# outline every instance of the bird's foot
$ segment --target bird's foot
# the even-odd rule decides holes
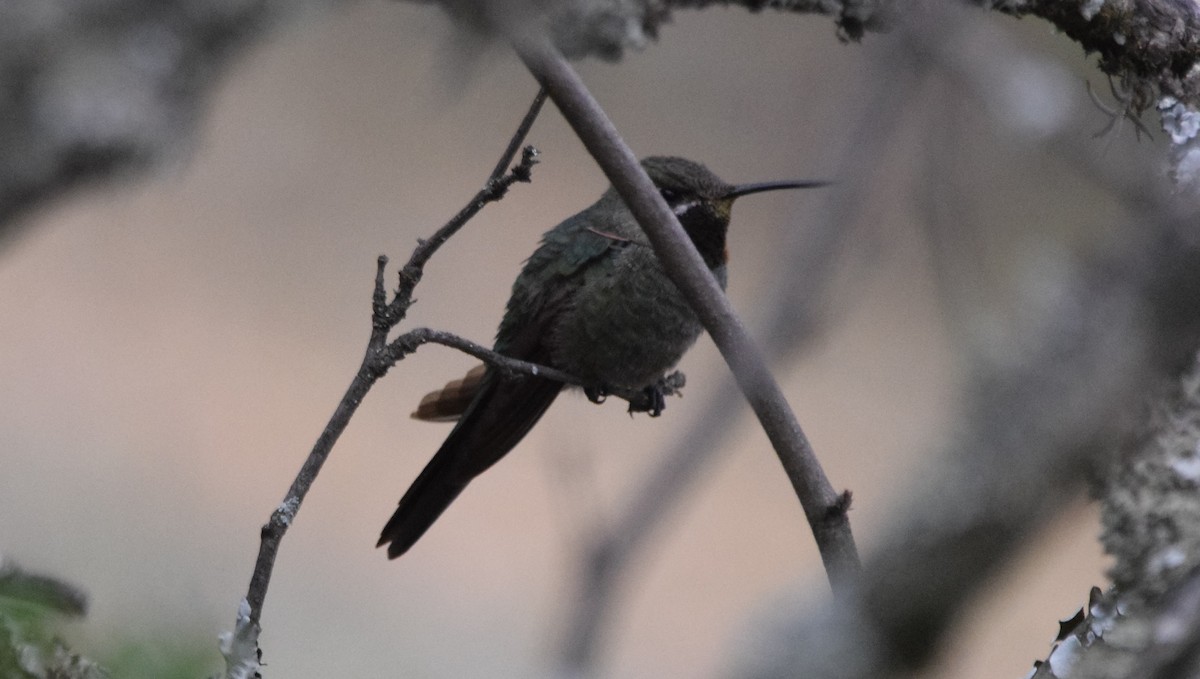
[[[636,412],[647,412],[653,417],[659,416],[665,407],[665,398],[663,390],[659,385],[655,384],[638,391],[622,389],[615,389],[615,393],[629,402],[628,412],[632,414]],[[584,387],[584,394],[592,403],[601,404],[605,402],[614,389],[604,386]]]
[[[665,400],[667,396],[681,395],[681,391],[686,381],[683,373],[677,371],[659,378],[650,385],[640,389],[632,389],[610,385],[587,386],[583,388],[585,396],[593,403],[604,403],[609,395],[615,395],[628,402],[628,410],[630,414],[645,412],[652,417],[659,417],[666,407]]]
[[[609,392],[607,388],[602,386],[596,386],[594,387],[584,387],[583,391],[585,395],[592,403],[599,404],[604,403],[607,399]]]
[[[637,412],[646,412],[652,417],[659,417],[665,408],[665,394],[663,389],[658,383],[645,387],[641,392],[641,398],[629,400],[628,412],[632,415]]]
[[[638,412],[646,412],[652,417],[659,417],[666,407],[665,396],[681,395],[681,391],[686,381],[684,374],[677,371],[661,377],[652,384],[641,390],[638,398],[630,399],[628,412],[632,414]]]
[[[664,395],[673,395],[682,396],[682,390],[686,383],[686,375],[680,371],[675,371],[659,378],[656,383],[656,386],[661,389]]]

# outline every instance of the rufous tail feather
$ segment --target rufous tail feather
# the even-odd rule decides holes
[[[435,422],[447,422],[458,421],[477,394],[486,369],[486,365],[479,365],[472,369],[463,377],[450,382],[440,389],[426,394],[421,400],[416,410],[410,414],[413,419]]]

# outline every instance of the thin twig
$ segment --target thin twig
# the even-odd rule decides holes
[[[403,318],[412,301],[412,292],[421,277],[424,265],[442,244],[488,203],[499,200],[513,182],[528,182],[537,153],[532,147],[525,147],[520,162],[505,174],[504,169],[512,162],[541,106],[544,96],[539,93],[505,151],[497,168],[471,202],[429,239],[420,242],[401,272],[401,283],[390,305],[384,287],[384,273],[389,259],[385,256],[378,257],[372,297],[372,329],[363,360],[355,376],[291,485],[284,499],[261,529],[260,548],[246,597],[240,605],[234,632],[223,636],[222,646],[227,662],[227,678],[253,676],[258,664],[259,651],[257,643],[262,611],[279,545],[330,452],[371,387],[403,356],[395,356],[386,336]]]
[[[667,273],[689,301],[730,366],[742,390],[771,441],[800,500],[817,543],[833,590],[840,593],[850,591],[860,567],[843,496],[835,491],[822,470],[811,447],[761,355],[674,216],[608,118],[561,53],[542,35],[527,35],[514,39],[514,45],[527,67],[549,95],[620,194],[648,236]]]
[[[505,174],[509,165],[515,157],[529,131],[539,114],[547,97],[545,90],[540,87],[538,92],[512,138],[509,145],[504,152],[489,176],[491,181],[497,180]]]
[[[439,344],[456,349],[481,360],[489,365],[512,374],[537,376],[575,386],[589,386],[580,378],[555,368],[508,357],[475,342],[449,332],[427,328],[416,328],[399,336],[387,346],[387,358],[393,364],[427,343]],[[647,412],[652,406],[647,391],[611,386],[606,388],[606,395],[612,395],[629,402],[630,412]],[[663,396],[676,395],[683,385],[681,373],[675,372],[663,378],[658,385]]]
[[[531,168],[536,163],[537,150],[527,146],[522,152],[522,160],[506,174],[506,169],[512,163],[528,132],[541,109],[546,96],[543,90],[539,90],[503,155],[491,173],[483,188],[456,215],[429,238],[420,240],[406,265],[399,272],[400,282],[395,298],[389,307],[386,317],[393,326],[400,321],[411,302],[412,291],[422,278],[424,264],[440,247],[488,203],[500,200],[513,182],[529,182]]]
[[[397,361],[412,353],[422,345],[429,343],[439,344],[457,349],[511,374],[520,374],[538,376],[572,385],[582,386],[581,382],[575,377],[555,368],[536,364],[505,356],[472,341],[448,332],[426,328],[417,328],[406,332],[395,339],[388,346],[389,357]]]

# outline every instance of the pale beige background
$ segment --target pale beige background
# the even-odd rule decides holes
[[[433,7],[374,2],[290,30],[243,61],[216,95],[193,149],[158,178],[94,189],[32,217],[35,227],[0,259],[0,551],[25,565],[70,579],[92,593],[92,614],[75,630],[84,649],[113,636],[153,639],[189,634],[211,637],[230,625],[256,553],[258,527],[275,506],[357,366],[366,337],[374,257],[383,251],[398,260],[477,190],[535,88],[511,55],[497,48],[470,65],[454,50],[448,21]],[[597,409],[576,395],[565,396],[515,453],[472,487],[409,555],[393,563],[371,547],[396,501],[448,430],[406,418],[420,394],[472,364],[450,350],[428,346],[396,369],[373,392],[335,451],[283,546],[265,612],[263,643],[271,677],[531,677],[551,669],[578,544],[590,526],[613,517],[636,476],[693,416],[721,364],[704,339],[685,361],[690,391],[659,420],[627,417],[616,402]],[[861,98],[862,47],[839,44],[827,19],[715,10],[680,14],[659,43],[615,66],[588,62],[580,70],[638,153],[675,153],[703,160],[730,181],[831,176],[852,124],[844,111]],[[807,356],[784,373],[787,391],[836,485],[855,490],[854,525],[864,551],[954,414],[958,363],[937,309],[905,186],[917,142],[903,136],[881,165],[888,177],[863,219],[881,225],[876,237],[856,242],[831,327]],[[675,514],[638,567],[605,652],[607,677],[706,676],[718,671],[781,596],[813,601],[826,592],[816,552],[796,502],[762,434],[744,417],[736,444]],[[532,186],[520,186],[452,241],[429,267],[410,320],[489,342],[513,277],[542,230],[596,198],[605,184],[551,108],[530,136],[544,154]],[[1102,574],[1093,510],[1082,507],[1053,526],[964,621],[939,677],[1021,677]],[[821,200],[812,192],[747,199],[734,216],[730,294],[749,319],[756,318],[768,263],[776,227],[803,228]],[[1024,156],[996,170],[1036,175],[1042,169]],[[1036,203],[1020,207],[1031,220],[1043,218]]]

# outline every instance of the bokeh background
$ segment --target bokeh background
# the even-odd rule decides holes
[[[67,630],[78,648],[93,655],[198,653],[217,669],[216,634],[230,627],[256,555],[259,528],[280,499],[358,365],[369,329],[369,299],[376,255],[401,259],[477,191],[536,89],[513,55],[498,46],[470,50],[436,6],[367,1],[297,23],[239,61],[213,97],[195,140],[151,176],[96,186],[26,218],[29,226],[0,256],[0,552],[31,570],[63,577],[91,593],[90,614]],[[773,257],[784,234],[819,219],[823,202],[848,185],[869,187],[836,271],[822,333],[794,359],[778,366],[788,395],[836,487],[854,490],[853,525],[865,552],[954,420],[962,368],[959,333],[933,270],[919,193],[931,144],[963,167],[959,207],[981,233],[1001,234],[970,257],[1002,289],[1009,253],[1103,230],[1115,209],[1079,170],[993,120],[996,111],[931,75],[906,109],[877,111],[897,129],[859,176],[841,174],[855,152],[857,122],[890,37],[869,34],[865,45],[841,44],[828,19],[712,9],[678,14],[659,42],[617,64],[585,62],[579,68],[634,150],[700,159],[730,182],[802,177],[839,179],[829,192],[776,193],[739,202],[731,235],[730,296],[751,323],[766,313],[773,283],[796,273]],[[565,395],[512,456],[475,483],[410,554],[392,563],[372,545],[395,503],[449,430],[407,418],[422,394],[469,369],[474,361],[445,348],[425,347],[378,384],[337,447],[283,544],[263,617],[265,660],[274,677],[536,677],[553,672],[578,570],[581,545],[616,514],[661,450],[682,435],[724,367],[707,338],[682,363],[690,385],[657,421]],[[798,505],[773,453],[742,403],[734,437],[635,563],[602,648],[600,674],[615,677],[713,676],[735,661],[784,607],[815,604],[828,594],[820,562]],[[452,240],[428,267],[409,320],[489,342],[515,274],[543,231],[596,198],[607,183],[549,105],[529,137],[543,154],[532,185],[520,185]],[[1104,583],[1094,510],[1084,500],[1049,526],[963,618],[932,677],[1022,677],[1094,584]],[[1059,68],[1085,103],[1084,78],[1101,81],[1075,46],[1038,24],[981,15],[1024,49]],[[1105,116],[1084,106],[1078,143],[1138,154],[1128,130],[1092,140]]]

